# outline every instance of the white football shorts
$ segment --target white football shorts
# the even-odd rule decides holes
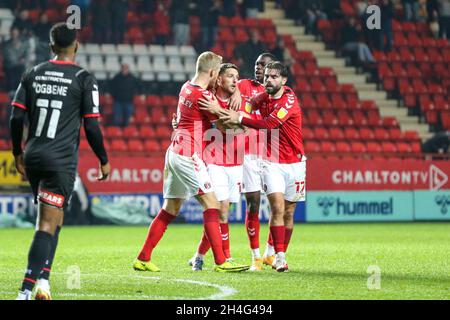
[[[214,191],[210,177],[206,166],[202,159],[196,154],[191,157],[187,156],[183,156],[173,152],[169,149],[166,153],[164,173],[163,196],[166,199],[174,198],[187,199],[197,195],[212,192]]]
[[[261,158],[255,155],[244,155],[243,172],[243,192],[246,193],[254,192],[258,192],[262,191],[262,162]]]
[[[264,160],[262,165],[264,189],[267,195],[278,192],[284,194],[285,200],[292,202],[300,202],[306,200],[306,158],[305,156],[301,162],[289,164],[285,164],[275,163]]]
[[[242,186],[243,166],[221,166],[210,164],[208,167],[208,171],[213,184],[215,194],[218,201],[223,201],[228,200],[232,203],[238,203],[240,199],[240,195],[242,191]]]

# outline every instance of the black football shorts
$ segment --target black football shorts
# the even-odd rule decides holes
[[[67,206],[73,192],[75,180],[75,173],[62,172],[48,171],[44,171],[32,169],[26,169],[26,173],[32,189],[35,203],[37,204],[38,200],[43,203],[58,208],[64,208]]]

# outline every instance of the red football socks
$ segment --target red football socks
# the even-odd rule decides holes
[[[245,223],[248,237],[250,242],[250,245],[251,249],[258,249],[259,247],[259,241],[260,225],[258,213],[250,213],[248,210],[246,213],[246,219]]]
[[[145,243],[144,244],[138,257],[139,260],[144,261],[150,261],[152,252],[162,237],[168,225],[175,217],[163,209],[161,209],[156,217],[155,217],[150,226]]]
[[[285,252],[285,227],[283,226],[271,226],[270,228],[270,232],[272,236],[275,250],[276,253],[281,252]]]
[[[197,250],[198,254],[200,254],[204,256],[210,248],[210,243],[207,237],[205,232],[203,232],[203,234],[202,238],[200,242]]]
[[[274,247],[274,243],[271,232],[269,232],[267,243],[271,246]]]
[[[223,252],[226,258],[227,259],[231,258],[230,247],[229,227],[228,223],[220,223],[220,227],[222,240],[222,244]]]
[[[203,212],[204,222],[204,229],[207,237],[211,245],[214,257],[215,263],[218,265],[222,264],[227,260],[223,252],[222,241],[219,220],[219,209],[208,209]]]
[[[287,252],[287,248],[288,248],[291,237],[293,232],[293,228],[289,228],[285,227],[285,233],[284,248],[285,252]]]

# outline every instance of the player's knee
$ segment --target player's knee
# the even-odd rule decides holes
[[[248,207],[248,211],[253,213],[257,213],[259,212],[260,202],[260,198],[259,194],[254,194],[254,193],[252,194],[248,194],[246,195],[246,199]]]
[[[163,204],[162,209],[171,214],[175,216],[178,216],[180,210],[182,205],[183,201],[182,199],[165,199]]]

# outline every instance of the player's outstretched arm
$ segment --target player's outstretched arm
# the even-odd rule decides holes
[[[205,98],[201,98],[198,100],[199,108],[200,110],[206,111],[218,117],[223,116],[228,114],[228,110],[225,109],[220,106],[216,98],[210,99]]]
[[[108,176],[110,172],[110,166],[105,148],[104,149],[103,137],[97,118],[84,118],[84,126],[86,137],[91,148],[93,150],[100,162],[100,173],[97,179],[100,181],[105,180]]]
[[[19,108],[13,108],[12,113],[10,119],[10,131],[12,142],[12,151],[14,155],[15,159],[15,163],[16,169],[21,175],[25,176],[25,170],[23,158],[22,142],[23,132],[23,127],[26,114],[26,110]]]

